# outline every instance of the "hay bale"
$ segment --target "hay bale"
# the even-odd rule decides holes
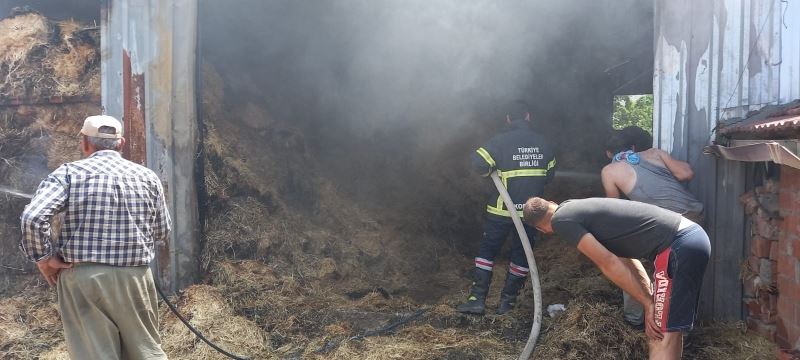
[[[36,12],[29,12],[20,15],[0,20],[0,79],[0,94],[13,98],[52,96],[75,96],[79,95],[100,96],[100,70],[99,29],[73,21],[52,22]]]
[[[8,68],[10,73],[24,61],[35,48],[47,44],[50,31],[49,22],[45,17],[37,13],[27,13],[17,16],[0,20],[0,66],[4,66]]]

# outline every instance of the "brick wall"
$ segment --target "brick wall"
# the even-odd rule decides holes
[[[744,204],[745,212],[749,219],[751,231],[751,253],[742,269],[743,291],[743,301],[747,309],[747,323],[749,328],[771,340],[776,342],[778,311],[778,304],[779,294],[777,284],[780,228],[781,222],[779,212],[779,182],[768,180],[765,184],[741,196],[740,200]]]
[[[778,310],[776,339],[779,346],[783,348],[800,349],[800,170],[788,167],[783,165],[781,169],[779,192],[779,199],[780,215],[784,218],[781,222],[777,250],[777,289],[779,295],[777,301]]]
[[[767,180],[765,184],[741,196],[740,200],[743,204],[751,226],[751,253],[742,269],[744,300],[747,310],[747,323],[749,328],[774,341],[783,349],[778,358],[795,359],[800,357],[800,170],[782,165],[779,181]]]

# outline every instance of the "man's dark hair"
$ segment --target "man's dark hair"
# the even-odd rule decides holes
[[[605,149],[613,154],[629,150],[632,148],[631,144],[624,135],[621,130],[613,130],[612,134],[609,137],[606,141],[605,145]]]
[[[638,152],[647,150],[651,148],[653,140],[651,135],[645,130],[635,126],[629,126],[619,130],[614,130],[607,140],[605,145],[605,149],[614,154],[625,151],[634,149]]]
[[[508,103],[505,107],[506,114],[509,116],[512,121],[517,120],[523,120],[525,117],[525,115],[530,113],[530,108],[527,102],[523,100],[519,99]]]
[[[546,215],[550,205],[550,202],[544,199],[537,197],[532,197],[527,200],[523,207],[523,219],[525,223],[532,226],[536,226]]]
[[[651,148],[653,143],[653,138],[651,134],[645,130],[637,126],[629,126],[622,129],[621,131],[623,135],[631,145],[634,145],[637,152],[647,150]]]

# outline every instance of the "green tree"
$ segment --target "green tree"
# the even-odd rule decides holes
[[[637,126],[647,131],[652,134],[653,122],[653,95],[625,95],[614,97],[613,128],[617,129],[621,129],[628,126]]]

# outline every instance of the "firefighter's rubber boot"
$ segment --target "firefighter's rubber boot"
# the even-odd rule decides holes
[[[481,315],[485,313],[485,303],[492,277],[492,272],[490,271],[478,268],[474,268],[473,275],[473,282],[470,290],[470,294],[466,302],[457,306],[456,310],[462,313],[477,314]]]
[[[513,309],[520,290],[524,285],[526,277],[522,277],[507,273],[506,281],[502,290],[501,295],[500,303],[496,311],[496,314],[501,315],[506,313]]]

